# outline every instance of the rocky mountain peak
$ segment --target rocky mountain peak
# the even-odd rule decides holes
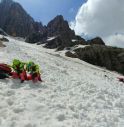
[[[56,17],[49,22],[47,26],[49,27],[50,26],[53,24],[58,24],[59,22],[59,24],[64,22],[65,21],[62,15],[57,15]]]
[[[91,45],[95,44],[100,45],[105,45],[105,43],[100,37],[96,37],[92,39],[87,41],[87,43]]]
[[[62,21],[63,22],[64,21],[64,17],[61,15],[57,15],[54,19],[49,22],[48,24],[55,21],[57,22],[61,22]]]
[[[11,0],[2,0],[0,4],[0,27],[6,32],[10,35],[15,36],[25,37],[29,35],[29,34],[33,32],[37,32],[41,31],[42,27],[43,27],[41,23],[35,22],[33,18],[26,12],[20,4]]]
[[[70,29],[67,21],[65,20],[64,19],[62,15],[59,15],[57,16],[52,20],[49,22],[47,26],[48,36],[65,35],[63,36],[67,35],[68,37],[68,38],[72,39],[75,38],[75,34],[73,30]]]
[[[74,45],[77,44],[84,42],[85,44],[85,40],[78,36],[76,36],[74,31],[70,29],[68,22],[64,19],[62,15],[57,15],[55,18],[50,21],[46,27],[44,25],[42,32],[38,33],[34,33],[29,35],[26,39],[26,42],[33,43],[39,42],[44,43],[46,43],[46,46],[44,47],[51,48],[58,48],[60,50],[66,47],[69,47]],[[46,40],[49,38],[55,38],[53,39],[48,40],[50,41]],[[74,42],[72,42],[72,40],[77,40]]]

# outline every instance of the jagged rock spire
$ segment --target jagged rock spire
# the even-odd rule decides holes
[[[10,35],[15,36],[25,37],[31,33],[33,32],[42,31],[42,26],[43,28],[42,24],[35,22],[32,17],[28,14],[18,2],[14,2],[13,0],[0,0],[1,1],[0,6],[0,28],[1,28],[7,33]]]

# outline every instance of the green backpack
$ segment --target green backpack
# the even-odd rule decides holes
[[[24,66],[26,63],[19,61],[21,60],[15,59],[14,58],[12,67],[14,70],[15,71],[19,73],[23,71],[24,70]]]
[[[33,63],[35,62],[29,61],[31,62],[27,63],[27,71],[31,73],[39,73],[40,71],[39,70],[39,66],[35,64]]]

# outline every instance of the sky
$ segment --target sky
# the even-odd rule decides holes
[[[61,14],[69,22],[71,29],[73,29],[77,35],[81,35],[82,37],[89,38],[93,38],[97,36],[101,37],[105,42],[108,45],[110,45],[124,48],[124,0],[14,0],[20,3],[24,8],[36,21],[40,21],[45,25],[52,19],[57,15]]]
[[[122,47],[124,48],[124,0],[87,0],[87,2],[83,4],[82,4],[75,17],[75,20],[71,22],[71,28],[75,30],[76,34],[81,35],[83,35],[93,37],[100,36],[104,40],[107,45]]]
[[[13,0],[20,3],[24,8],[36,21],[40,21],[45,25],[52,19],[57,15],[63,15],[65,19],[69,21],[69,22],[75,19],[76,14],[78,11],[78,10],[82,4],[83,2],[84,4],[84,0]]]

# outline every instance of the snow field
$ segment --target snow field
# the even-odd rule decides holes
[[[42,74],[42,78],[45,82],[34,84],[31,81],[21,84],[19,80],[9,79],[4,80],[0,80],[0,127],[124,127],[124,84],[119,82],[118,82],[116,78],[119,74],[94,66],[82,61],[75,59],[69,58],[64,56],[62,52],[56,52],[53,50],[45,49],[38,45],[31,45],[24,42],[19,41],[9,38],[10,42],[5,43],[7,47],[0,49],[0,62],[11,64],[13,59],[16,58],[26,61],[32,60],[40,65]]]

